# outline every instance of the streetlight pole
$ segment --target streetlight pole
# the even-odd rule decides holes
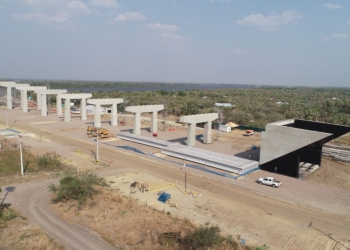
[[[98,138],[99,136],[98,132],[99,128],[96,128],[96,133],[97,141],[96,139],[97,143],[96,156],[96,162],[98,165],[99,159],[99,142]]]
[[[21,167],[21,174],[23,177],[24,173],[23,162],[22,145],[22,135],[20,134],[18,134],[19,138],[20,155]]]
[[[6,128],[9,129],[8,122],[8,110],[6,107]]]

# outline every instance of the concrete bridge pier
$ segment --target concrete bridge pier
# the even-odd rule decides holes
[[[60,94],[58,94],[56,98],[56,105],[57,115],[62,115],[62,99]]]
[[[94,117],[94,126],[97,127],[101,127],[101,105],[99,104],[95,104]]]
[[[196,124],[199,123],[205,123],[204,130],[204,135],[203,142],[206,143],[211,143],[211,140],[212,128],[211,128],[213,119],[214,120],[219,118],[217,113],[210,113],[208,114],[192,115],[180,117],[180,122],[183,122],[188,124],[188,131],[187,146],[193,147],[195,146],[196,128]]]
[[[136,112],[134,115],[134,123],[133,134],[137,135],[141,135],[141,112]]]
[[[153,113],[152,111],[151,124],[151,131],[152,133],[156,133],[157,131],[158,126],[156,125],[158,125],[157,118],[158,112],[154,111]]]
[[[64,121],[67,122],[71,121],[70,110],[70,100],[71,99],[67,98],[65,100],[65,116]]]
[[[204,135],[203,142],[207,144],[210,144],[212,141],[212,121],[207,121],[209,122],[205,123],[204,128]]]
[[[113,126],[117,126],[118,122],[117,117],[117,104],[112,104],[111,119],[111,125]]]
[[[42,103],[41,112],[41,116],[47,116],[47,95],[45,94],[40,95],[43,97],[41,99]]]

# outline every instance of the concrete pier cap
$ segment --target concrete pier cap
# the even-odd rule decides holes
[[[41,103],[41,116],[47,116],[47,104],[46,106],[47,99],[47,95],[56,95],[56,105],[57,113],[58,115],[62,115],[62,104],[61,99],[59,95],[62,94],[67,93],[67,90],[61,89],[47,89],[43,90],[36,90],[35,92],[39,98],[40,95]]]
[[[24,113],[28,112],[28,106],[27,95],[28,91],[33,91],[35,92],[37,90],[44,90],[48,87],[42,86],[18,86],[17,84],[16,89],[21,91],[21,106],[22,110]],[[37,96],[37,106],[38,110],[40,109],[41,105],[41,97],[39,96]]]
[[[117,105],[124,102],[124,100],[120,98],[106,99],[108,98],[104,99],[88,99],[86,103],[95,105],[94,120],[94,126],[97,127],[101,127],[101,106],[104,105],[110,105],[112,106],[111,117],[111,126],[117,126]]]
[[[70,100],[81,99],[81,120],[86,120],[86,99],[92,97],[92,94],[86,93],[80,93],[78,94],[59,94],[59,97],[66,100],[65,109],[65,122],[69,122],[71,120],[70,109]]]
[[[218,113],[211,113],[207,114],[203,114],[195,115],[184,116],[180,117],[180,122],[186,123],[188,124],[188,128],[187,145],[191,147],[195,147],[196,126],[197,123],[205,123],[204,128],[204,136],[203,141],[208,144],[212,142],[211,141],[212,121],[218,119]]]
[[[28,84],[17,84],[16,82],[8,81],[1,81],[0,84],[1,87],[6,87],[7,89],[7,109],[11,110],[13,109],[12,104],[12,88],[22,86],[31,86]]]
[[[164,109],[164,105],[143,105],[141,106],[130,106],[126,107],[125,111],[134,113],[134,123],[133,134],[138,135],[142,134],[141,133],[141,113],[145,113],[145,112],[149,113],[152,112],[151,123],[151,132],[156,134],[157,130],[157,114],[159,111]]]

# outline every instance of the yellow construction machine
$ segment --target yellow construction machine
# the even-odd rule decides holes
[[[92,137],[96,137],[98,133],[98,137],[101,138],[108,138],[109,136],[109,131],[107,129],[101,128],[97,128],[93,126],[88,126],[87,129],[87,135],[90,137],[88,138]]]

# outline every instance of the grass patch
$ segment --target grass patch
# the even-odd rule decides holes
[[[64,170],[70,168],[65,164],[61,162],[61,157],[53,153],[47,153],[43,155],[35,155],[30,152],[31,151],[24,146],[22,156],[23,154],[23,166],[25,173],[33,173],[41,171]],[[14,140],[4,139],[0,141],[2,148],[0,152],[0,177],[5,176],[19,174],[21,173],[21,162],[19,146]]]

